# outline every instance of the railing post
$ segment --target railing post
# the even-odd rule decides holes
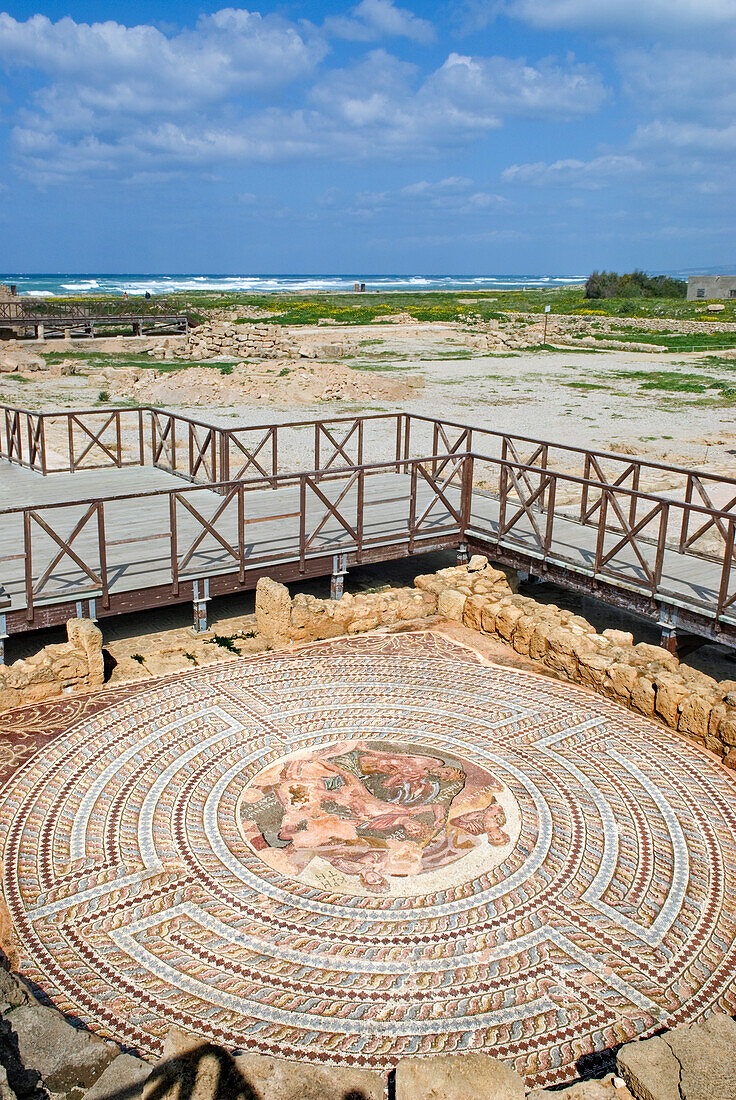
[[[632,528],[636,522],[637,509],[639,497],[638,496],[640,480],[640,475],[641,467],[639,463],[632,464],[633,469],[632,480],[632,487],[633,493],[630,498],[629,513],[629,524]]]
[[[581,496],[580,523],[587,523],[589,483],[591,464],[590,454],[586,452],[583,473],[583,482]]]
[[[356,517],[356,529],[357,535],[356,556],[359,564],[362,558],[364,520],[364,494],[365,470],[361,468],[358,472],[357,494]]]
[[[728,593],[730,585],[730,578],[733,564],[734,544],[736,529],[736,519],[729,519],[727,535],[725,542],[725,546],[723,566],[721,576],[716,614],[717,619],[722,614],[728,599]]]
[[[408,547],[409,553],[413,553],[415,531],[417,507],[417,463],[415,459],[411,464],[410,499],[409,526],[409,538]]]
[[[408,460],[410,452],[411,438],[411,414],[404,414],[404,459]],[[405,462],[403,473],[408,473],[408,464]]]
[[[320,422],[315,422],[314,429],[314,469],[319,471],[320,465]]]
[[[305,572],[306,544],[306,474],[300,474],[300,519],[299,542],[299,567],[301,573]]]
[[[24,532],[24,574],[26,597],[26,619],[29,623],[34,620],[34,602],[32,563],[32,544],[31,513],[29,509],[25,509],[23,514]]]
[[[272,474],[274,478],[278,475],[278,424],[271,427],[272,443]],[[275,490],[277,487],[277,482],[275,480],[272,486]]]
[[[546,472],[547,486],[542,496],[546,496],[547,503],[546,512],[546,521],[544,545],[544,551],[545,557],[549,554],[552,546],[553,532],[553,528],[555,516],[555,505],[557,478],[555,473]]]
[[[143,409],[138,406],[137,413],[137,424],[139,448],[139,463],[141,467],[145,466],[144,426],[143,417]]]
[[[683,511],[679,548],[680,553],[683,553],[687,547],[687,539],[689,530],[690,508],[693,496],[693,478],[690,472],[687,477],[686,486],[685,501]]]
[[[178,557],[177,519],[176,510],[176,493],[172,492],[169,496],[170,528],[170,551],[172,582],[172,591],[174,595],[179,595]]]
[[[73,415],[67,413],[68,436],[69,458],[69,472],[75,472],[74,449]]]
[[[658,536],[657,549],[652,587],[652,594],[654,595],[660,586],[666,545],[667,532],[669,520],[669,503],[664,503],[660,509],[660,520]]]
[[[601,491],[601,503],[599,513],[594,568],[594,573],[597,575],[600,570],[604,551],[608,502],[608,491],[604,487]]]
[[[474,458],[473,454],[466,454],[463,460],[461,498],[461,511],[462,527],[461,534],[464,542],[466,539],[466,533],[471,523],[472,503]]]
[[[105,608],[109,608],[110,604],[108,585],[105,526],[104,515],[104,501],[99,500],[96,507],[97,517],[100,571],[103,604]]]
[[[245,508],[244,504],[245,496],[243,481],[239,481],[237,489],[238,522],[238,533],[239,577],[240,583],[243,584],[245,579]]]

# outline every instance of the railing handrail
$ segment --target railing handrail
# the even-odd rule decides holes
[[[323,481],[345,479],[361,471],[366,472],[394,467],[429,464],[441,464],[454,461],[469,460],[488,462],[524,473],[530,473],[586,486],[591,489],[665,505],[721,520],[736,522],[736,514],[689,501],[679,500],[653,492],[634,489],[626,486],[612,484],[553,469],[547,469],[473,451],[452,454],[440,453],[411,458],[400,457],[385,461],[358,465],[294,471],[245,479],[213,482],[189,483],[180,487],[164,488],[117,495],[113,494],[0,509],[0,516],[52,509],[89,505],[97,502],[108,503],[205,491],[213,492],[233,489],[241,484],[248,492],[267,487],[272,488],[274,482],[295,482],[304,477]],[[574,521],[574,517],[560,513],[563,517]]]
[[[141,405],[121,407],[111,406],[84,409],[36,411],[0,403],[0,410],[45,420],[61,417],[99,416],[117,410],[121,413],[147,413],[153,417],[172,419],[217,433],[224,438],[251,432],[263,432],[273,429],[313,428],[317,425],[349,424],[361,420],[365,422],[400,419],[409,424],[413,421],[483,434],[500,440],[509,439],[513,441],[599,459],[656,471],[695,477],[736,487],[736,476],[714,473],[695,467],[691,468],[657,461],[635,455],[628,455],[514,433],[406,411],[338,416],[252,425],[226,426],[192,417],[172,410],[149,405]]]

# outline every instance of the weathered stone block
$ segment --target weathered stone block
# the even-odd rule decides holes
[[[485,1054],[471,1053],[457,1056],[401,1059],[396,1069],[396,1100],[524,1100],[526,1090],[523,1079],[505,1064]]]
[[[74,1027],[56,1010],[37,1004],[28,1004],[15,1008],[8,1019],[17,1038],[19,1051],[24,1066],[39,1073],[49,1091],[66,1095],[77,1089],[89,1088],[119,1053],[119,1048],[86,1031]]]
[[[438,614],[444,618],[455,621],[462,621],[463,617],[463,613],[467,596],[460,591],[452,589],[448,589],[440,593],[438,599],[437,608]]]
[[[290,624],[291,600],[288,589],[283,585],[265,576],[257,581],[255,609],[257,629],[267,642],[273,645],[282,645],[288,643],[290,636]]]
[[[151,1072],[151,1065],[132,1055],[124,1053],[116,1057],[92,1086],[84,1095],[84,1100],[134,1100],[142,1098],[144,1085]]]

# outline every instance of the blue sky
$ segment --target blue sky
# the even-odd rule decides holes
[[[582,274],[595,267],[667,270],[736,264],[736,0],[467,0],[403,3],[384,0],[264,3],[245,9],[207,3],[67,3],[9,3],[0,17],[0,269],[8,271],[147,271],[510,274]]]

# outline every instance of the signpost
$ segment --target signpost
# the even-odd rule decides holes
[[[547,345],[546,344],[547,334],[547,328],[548,316],[551,310],[551,306],[547,305],[544,310],[544,333],[543,344]]]

